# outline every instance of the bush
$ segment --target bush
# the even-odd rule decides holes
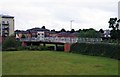
[[[8,38],[7,36],[3,42],[2,49],[4,51],[12,51],[15,50],[13,51],[17,50],[18,46],[19,46],[17,41],[16,40],[13,36],[9,36]]]
[[[88,55],[97,56],[101,56],[108,57],[120,60],[120,55],[119,57],[120,53],[120,45],[106,44],[97,44],[83,43],[75,43],[77,44],[72,44],[71,47],[71,52],[74,53],[78,53]]]

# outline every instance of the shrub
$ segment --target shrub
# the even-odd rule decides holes
[[[2,49],[4,51],[12,51],[10,50],[14,51],[12,50],[17,50],[18,46],[18,44],[16,40],[13,36],[9,36],[8,38],[7,36],[3,42]]]
[[[108,44],[99,44],[101,43],[97,44],[83,43],[74,43],[76,44],[72,44],[71,47],[71,52],[74,53],[78,53],[87,55],[98,56],[111,57],[109,58],[119,59],[120,61],[120,55],[119,57],[120,53],[120,45]]]

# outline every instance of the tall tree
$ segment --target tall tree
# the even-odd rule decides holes
[[[108,20],[109,26],[109,28],[113,28],[112,29],[110,34],[112,39],[120,39],[120,36],[119,38],[120,34],[120,30],[117,28],[119,28],[120,18],[118,21],[117,18],[110,18],[109,22]]]
[[[118,31],[119,28],[120,18],[117,22],[116,27]]]
[[[112,28],[114,30],[118,29],[120,20],[117,21],[117,18],[110,18],[109,22],[108,20],[109,26],[109,28]]]

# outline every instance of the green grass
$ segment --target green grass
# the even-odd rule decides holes
[[[12,51],[10,52],[3,52],[2,55],[3,64],[1,65],[3,66],[2,73],[4,75],[118,75],[118,61],[113,59],[101,57],[91,56],[82,55],[78,54],[68,53],[61,52],[49,51],[16,51]]]

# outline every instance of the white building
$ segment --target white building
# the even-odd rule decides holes
[[[0,15],[0,36],[7,37],[5,36],[9,36],[13,34],[14,34],[14,17],[12,16],[4,15]]]
[[[39,40],[44,41],[45,37],[45,32],[41,31],[43,32],[37,32],[37,38],[39,38]]]
[[[105,38],[107,38],[111,37],[110,34],[110,30],[104,30],[104,34],[103,32]]]
[[[120,19],[120,0],[118,3],[118,19]],[[119,30],[120,28],[120,23],[119,25]]]

